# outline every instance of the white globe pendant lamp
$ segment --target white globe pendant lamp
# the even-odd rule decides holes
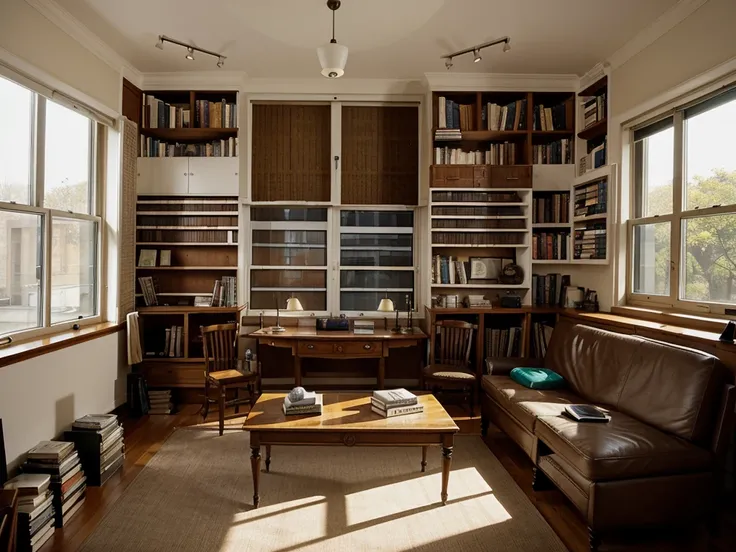
[[[322,69],[321,74],[327,78],[338,78],[344,75],[344,71],[348,56],[348,50],[347,46],[338,44],[335,38],[335,11],[339,8],[341,4],[340,0],[327,0],[327,7],[332,10],[333,20],[333,29],[332,38],[330,42],[318,48],[317,53]]]

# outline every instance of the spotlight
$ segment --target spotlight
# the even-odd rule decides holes
[[[479,51],[480,50],[474,50],[474,60],[473,60],[475,63],[480,62],[482,58],[481,57]]]
[[[447,70],[450,70],[453,65],[452,58],[447,58],[445,64]]]
[[[163,50],[164,41],[162,37],[160,35],[159,38],[157,45],[156,43],[156,48]]]
[[[194,50],[190,47],[188,48],[187,49],[188,54],[184,57],[189,60],[194,60]]]
[[[221,57],[218,58],[217,67],[219,68],[223,67],[224,63],[224,59]]]
[[[503,52],[507,52],[511,50],[510,41],[510,39],[506,41],[503,48]]]

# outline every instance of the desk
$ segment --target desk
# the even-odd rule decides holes
[[[302,386],[301,358],[357,359],[364,358],[378,358],[378,388],[383,390],[385,379],[385,363],[391,349],[417,346],[421,346],[428,337],[420,328],[414,328],[414,332],[410,334],[392,333],[388,330],[376,329],[373,335],[357,335],[350,331],[319,331],[313,328],[287,327],[285,332],[273,333],[267,327],[251,333],[249,337],[256,339],[258,346],[268,346],[290,349],[294,362],[294,377],[296,386]]]

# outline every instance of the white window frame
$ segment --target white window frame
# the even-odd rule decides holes
[[[684,171],[685,167],[685,109],[714,97],[736,86],[736,82],[731,76],[728,80],[715,84],[708,93],[693,94],[653,111],[647,119],[635,121],[623,127],[628,139],[629,173],[630,192],[629,197],[629,212],[631,216],[626,222],[626,303],[631,306],[649,308],[663,308],[702,313],[724,314],[727,309],[732,310],[736,309],[736,304],[681,299],[685,259],[682,254],[685,221],[691,219],[723,214],[736,214],[736,204],[687,210],[684,204],[686,187]],[[636,218],[636,169],[634,131],[648,126],[668,117],[673,117],[674,140],[673,171],[673,210],[670,214]],[[668,296],[633,292],[634,261],[634,231],[637,226],[663,222],[669,222],[671,231],[670,246],[670,287]]]
[[[102,187],[104,179],[100,170],[99,156],[103,148],[105,133],[101,124],[88,117],[90,126],[89,187],[89,213],[77,213],[43,207],[46,122],[46,105],[50,100],[30,88],[33,97],[32,124],[31,187],[29,204],[0,201],[0,211],[11,211],[40,215],[42,221],[40,294],[42,303],[40,326],[1,334],[0,339],[11,337],[13,341],[32,339],[59,332],[96,324],[102,323],[102,310],[106,300],[105,285],[105,264],[103,260],[103,198]],[[95,267],[95,313],[90,316],[51,324],[52,268],[52,224],[55,217],[84,221],[96,222]],[[71,108],[60,102],[64,108]],[[12,78],[4,77],[13,82]],[[86,112],[81,114],[87,116]]]

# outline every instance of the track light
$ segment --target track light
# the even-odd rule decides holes
[[[224,58],[220,57],[218,58],[217,67],[219,68],[223,67],[224,63]]]
[[[223,67],[226,57],[222,54],[201,48],[194,45],[171,38],[164,35],[159,35],[157,44],[155,45],[158,49],[163,50],[164,41],[183,47],[187,50],[185,57],[188,60],[195,60],[194,52],[196,51],[217,58],[217,67],[219,68]]]
[[[158,41],[156,45],[156,48],[163,50],[163,48],[164,42],[162,37],[160,36]]]
[[[480,55],[479,50],[474,50],[474,63],[477,63],[481,61],[482,59]]]
[[[189,60],[194,60],[194,52],[193,48],[189,47],[187,49],[188,54],[184,57]]]
[[[452,59],[451,57],[447,59],[446,58],[445,65],[447,70],[450,70],[453,65]]]
[[[452,58],[470,53],[472,53],[474,63],[479,63],[482,59],[480,52],[482,49],[501,44],[504,44],[503,49],[504,53],[510,50],[510,37],[505,36],[495,40],[477,45],[445,55],[441,56],[441,59],[445,59],[445,65],[448,70],[453,66]]]
[[[503,52],[507,52],[511,50],[510,41],[510,39],[508,39],[505,43],[504,47],[503,48]]]

